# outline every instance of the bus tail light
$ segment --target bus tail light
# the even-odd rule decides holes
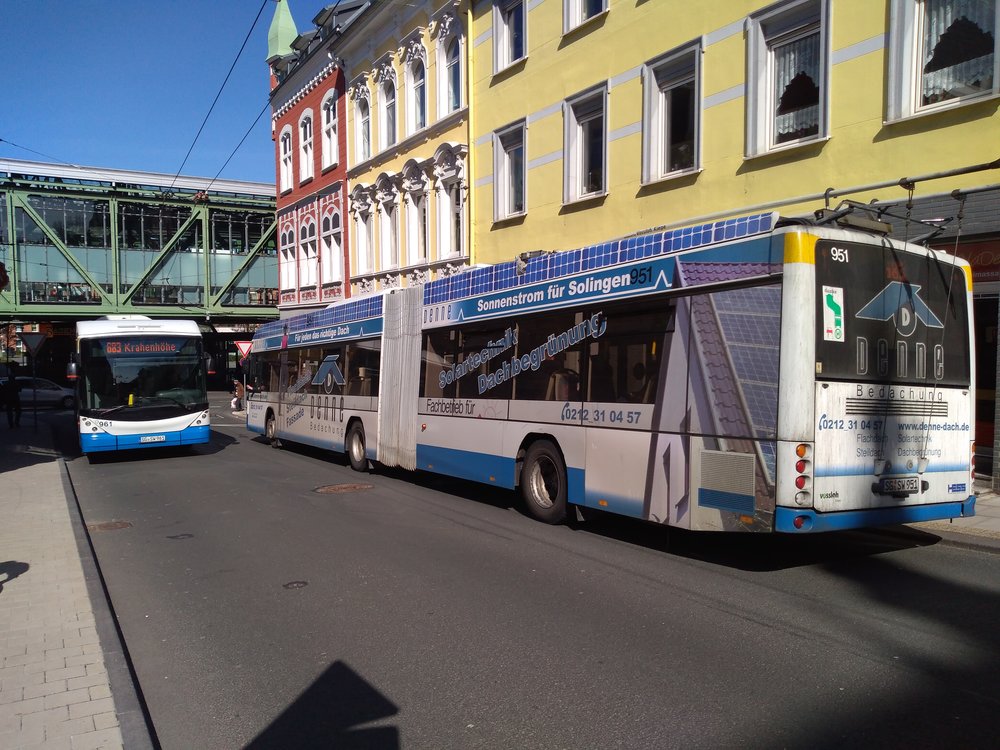
[[[795,453],[797,460],[795,466],[796,476],[794,480],[794,485],[798,491],[794,498],[797,505],[804,506],[811,505],[812,464],[811,460],[812,446],[806,443],[801,443],[796,446]]]

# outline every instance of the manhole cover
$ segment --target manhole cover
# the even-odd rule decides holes
[[[306,581],[291,581],[283,584],[283,588],[288,589],[300,589],[306,587],[309,583]]]
[[[117,521],[112,521],[90,524],[87,527],[88,531],[110,531],[124,529],[132,527],[130,522],[122,520],[115,520]]]
[[[344,484],[329,485],[317,487],[314,491],[321,494],[338,494],[349,493],[364,490],[372,489],[373,485],[366,483],[346,483]]]

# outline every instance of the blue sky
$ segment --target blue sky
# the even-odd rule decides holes
[[[0,0],[0,24],[8,51],[3,104],[0,110],[0,157],[176,174],[264,0]],[[214,177],[268,102],[267,33],[276,5],[268,0],[253,32],[181,174]],[[275,170],[268,109],[221,174],[219,178],[274,183]],[[311,19],[329,0],[286,0],[300,32],[311,27]]]

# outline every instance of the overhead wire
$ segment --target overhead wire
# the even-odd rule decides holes
[[[207,122],[247,44],[269,0],[263,0],[256,16],[244,39],[242,44],[233,61],[228,72],[200,126],[186,154],[171,183],[171,189],[183,170],[189,157],[202,133]],[[232,153],[226,163],[232,158]]]

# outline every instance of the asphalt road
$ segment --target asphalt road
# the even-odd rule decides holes
[[[68,459],[69,470],[159,741],[164,748],[334,748],[995,747],[1000,706],[1000,556],[939,545],[934,535],[872,532],[803,538],[691,535],[612,518],[549,528],[524,516],[511,493],[404,472],[352,473],[345,460],[309,448],[273,450],[223,408],[214,411],[213,443],[188,453],[167,450],[131,453],[92,465],[86,458]],[[315,488],[360,483],[371,485],[325,495]]]

